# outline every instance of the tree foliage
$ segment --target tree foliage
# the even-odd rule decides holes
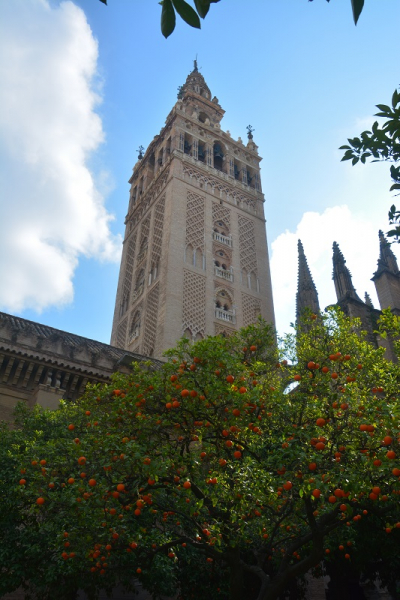
[[[365,164],[367,160],[372,160],[372,162],[383,161],[388,161],[393,163],[390,168],[390,172],[393,183],[389,191],[396,191],[400,190],[400,166],[395,166],[400,160],[400,92],[395,90],[392,97],[391,106],[382,104],[377,105],[379,112],[374,115],[386,119],[382,125],[375,121],[371,129],[361,133],[360,137],[348,139],[349,145],[344,145],[339,148],[345,152],[341,161],[351,160],[353,166],[359,162]],[[389,224],[396,226],[386,234],[393,238],[400,243],[400,211],[397,210],[395,205],[392,205],[389,212]]]
[[[357,537],[361,522],[373,523],[386,542],[380,558],[398,560],[394,547],[400,543],[399,479],[400,411],[399,395],[400,365],[386,361],[383,349],[376,349],[364,340],[358,324],[333,311],[320,318],[312,315],[297,336],[288,336],[278,349],[272,330],[262,323],[247,328],[229,338],[208,338],[192,345],[185,339],[167,353],[167,362],[157,371],[150,364],[136,366],[130,376],[116,375],[112,385],[91,387],[78,402],[64,403],[56,412],[18,408],[16,431],[2,430],[0,486],[1,504],[0,595],[22,585],[29,586],[33,598],[74,598],[78,587],[94,599],[99,588],[110,589],[119,582],[132,589],[137,578],[153,595],[178,593],[185,599],[271,600],[278,598],[291,583],[323,562],[366,565],[366,554]],[[400,332],[399,320],[386,312],[384,325],[393,333]]]
[[[185,0],[162,0],[158,3],[162,6],[161,21],[161,31],[165,38],[169,37],[175,28],[176,22],[176,12],[189,26],[200,29],[201,27],[200,18],[204,19],[208,13],[211,4],[219,2],[221,0],[194,0],[194,8]],[[350,0],[354,22],[357,23],[364,6],[364,0]],[[103,4],[107,5],[107,0],[100,0]],[[330,0],[325,1],[330,2]]]

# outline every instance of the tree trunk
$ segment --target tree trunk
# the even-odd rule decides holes
[[[238,548],[230,548],[228,551],[228,559],[230,570],[230,600],[243,600],[244,595],[243,590],[243,570],[240,559],[240,552]]]

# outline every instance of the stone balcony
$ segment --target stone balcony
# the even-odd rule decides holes
[[[225,236],[217,232],[213,232],[212,236],[214,240],[221,243],[226,245],[230,247],[232,247],[232,240],[231,236]]]
[[[226,322],[232,323],[236,323],[236,321],[235,312],[231,310],[226,310],[218,308],[216,308],[215,311],[215,318]]]
[[[227,281],[233,282],[234,278],[233,273],[229,270],[228,270],[215,266],[214,268],[214,272],[216,276],[221,278]]]

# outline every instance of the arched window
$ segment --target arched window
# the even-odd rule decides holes
[[[134,315],[132,319],[129,335],[129,343],[131,343],[139,337],[140,333],[141,318],[141,314],[139,310],[137,310]]]
[[[193,248],[191,245],[187,245],[185,249],[185,262],[191,264],[193,264],[194,256]]]
[[[214,162],[214,168],[219,169],[217,170],[223,171],[224,151],[224,149],[222,145],[218,142],[214,142],[213,148]]]
[[[137,298],[143,291],[144,288],[145,272],[143,267],[139,272],[136,279],[135,288],[135,297]]]

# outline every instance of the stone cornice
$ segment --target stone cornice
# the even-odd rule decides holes
[[[10,355],[24,357],[24,359],[49,365],[65,370],[83,373],[93,377],[109,378],[112,372],[118,370],[118,365],[123,363],[124,357],[128,357],[132,362],[149,360],[147,358],[100,342],[7,314],[0,312],[0,350]]]

